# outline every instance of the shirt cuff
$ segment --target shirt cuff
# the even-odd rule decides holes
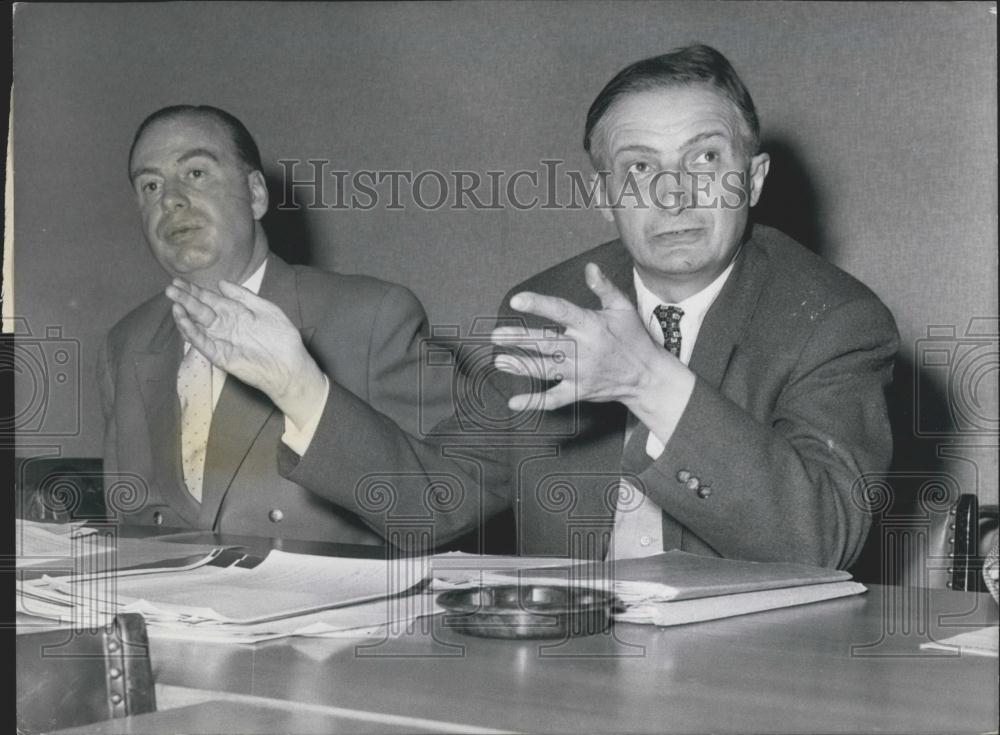
[[[328,378],[324,374],[324,392],[322,400],[318,403],[310,419],[301,429],[285,415],[284,432],[280,440],[301,457],[306,453],[316,432],[329,396],[330,386]]]

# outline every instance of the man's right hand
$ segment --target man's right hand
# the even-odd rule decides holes
[[[184,338],[218,368],[265,393],[296,426],[306,426],[321,403],[326,390],[326,381],[320,369],[306,349],[298,330],[278,306],[235,284],[220,280],[218,294],[176,278],[165,292],[173,303],[172,312],[177,326]]]
[[[695,375],[675,357],[654,342],[644,327],[631,301],[604,275],[595,263],[586,265],[585,275],[587,286],[601,299],[601,310],[583,309],[561,298],[522,291],[511,298],[511,308],[538,316],[564,326],[564,331],[558,339],[549,338],[545,330],[502,327],[493,330],[492,341],[499,346],[516,346],[536,354],[515,361],[502,354],[496,357],[496,368],[506,372],[522,375],[525,368],[532,377],[560,382],[537,396],[525,394],[514,396],[509,400],[509,408],[517,411],[536,404],[547,411],[578,401],[622,402],[664,443],[669,440],[694,389]],[[567,338],[576,344],[575,359],[567,359],[563,352]]]

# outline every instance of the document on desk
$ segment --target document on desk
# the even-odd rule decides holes
[[[561,584],[612,590],[622,606],[613,618],[623,622],[670,625],[709,620],[815,602],[863,593],[867,588],[852,580],[848,572],[794,563],[765,563],[709,557],[672,550],[654,556],[594,563],[544,558],[539,566],[534,558],[483,556],[477,561],[438,556],[433,558],[434,582],[438,589],[461,586],[508,584]]]
[[[622,622],[667,626],[712,620],[806,604],[865,593],[867,589],[858,582],[846,581],[771,589],[759,591],[720,595],[664,602],[648,601],[626,605],[624,611],[614,614],[614,620]]]
[[[94,584],[96,577],[45,577],[18,585],[24,593],[48,598],[52,602],[61,600],[119,612],[141,612],[151,620],[183,620],[190,623],[211,622],[251,624],[397,595],[417,586],[427,577],[428,563],[421,557],[392,563],[381,560],[315,556],[272,550],[264,560],[241,557],[231,564],[217,565],[215,560],[196,568],[135,576],[119,575],[112,577],[114,584]]]
[[[992,657],[996,658],[1000,653],[1000,627],[993,625],[971,630],[937,641],[926,642],[920,645],[921,650],[934,650],[957,651],[961,654]]]
[[[85,528],[85,522],[65,523],[43,523],[20,519],[15,519],[15,537],[16,563],[17,569],[47,564],[70,556],[74,547],[74,541],[93,534],[96,530]]]
[[[121,575],[124,570],[152,570],[188,567],[219,548],[210,544],[179,544],[154,538],[135,538],[118,536],[114,529],[106,526],[87,526],[84,522],[62,523],[41,523],[17,520],[15,525],[16,533],[16,565],[18,569],[29,569],[54,574],[101,574],[110,571]]]
[[[148,628],[148,635],[154,642],[159,639],[197,640],[207,642],[251,644],[274,639],[291,637],[332,638],[369,638],[381,635],[396,635],[404,633],[408,625],[412,630],[412,620],[446,611],[436,604],[436,594],[429,591],[418,592],[401,597],[387,598],[256,623],[236,624],[208,621],[191,624],[175,621],[152,620]]]
[[[850,581],[851,576],[848,572],[796,563],[772,563],[745,561],[698,555],[678,550],[672,550],[648,557],[584,563],[568,559],[557,560],[547,559],[546,566],[533,565],[537,558],[524,558],[524,563],[517,563],[518,557],[498,557],[511,560],[507,566],[494,561],[497,557],[484,556],[478,567],[468,562],[463,568],[439,556],[433,559],[435,578],[454,583],[477,580],[497,585],[517,577],[523,583],[555,584],[559,583],[613,585],[617,594],[626,598],[672,601],[816,584]]]

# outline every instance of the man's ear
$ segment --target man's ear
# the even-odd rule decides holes
[[[750,175],[749,198],[749,206],[752,207],[756,205],[761,195],[766,177],[769,171],[770,159],[768,153],[759,153],[751,159],[749,170]]]
[[[265,180],[263,174],[258,170],[254,170],[247,175],[249,188],[251,196],[251,202],[254,219],[258,221],[266,214],[269,202],[269,196]]]

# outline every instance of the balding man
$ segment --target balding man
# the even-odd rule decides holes
[[[426,486],[446,485],[466,506],[440,512],[418,543],[439,543],[479,523],[469,465],[443,458],[439,447],[420,440],[418,426],[449,413],[449,380],[419,379],[420,342],[427,330],[423,308],[407,289],[371,278],[334,274],[287,264],[270,251],[261,220],[269,204],[258,148],[242,122],[214,106],[175,106],[156,111],[139,126],[129,156],[129,173],[150,251],[172,280],[168,288],[128,314],[110,332],[99,364],[106,425],[105,448],[109,506],[127,523],[363,544],[381,544],[387,512],[420,520],[441,509],[429,507]],[[145,486],[133,497],[113,481],[121,472],[140,477]]]

